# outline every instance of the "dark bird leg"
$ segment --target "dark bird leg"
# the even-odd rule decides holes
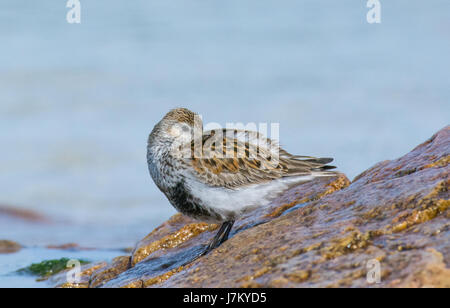
[[[203,256],[207,254],[214,249],[218,247],[224,242],[228,239],[231,230],[235,221],[233,220],[231,221],[227,221],[223,223],[213,239],[212,240],[208,245],[205,250],[188,262],[183,265],[185,265],[194,261]]]
[[[231,230],[234,223],[234,221],[225,221],[221,226],[219,230],[215,236],[207,247],[202,253],[201,256],[208,254],[211,251],[217,247],[218,247],[224,242],[227,240]]]
[[[219,246],[227,240],[234,224],[235,223],[234,219],[233,221],[230,221],[223,223],[228,225],[226,225],[226,229],[217,247]]]

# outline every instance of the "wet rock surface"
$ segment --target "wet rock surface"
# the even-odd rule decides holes
[[[21,245],[15,242],[8,240],[0,240],[0,254],[8,254],[18,252],[22,247]]]
[[[91,284],[91,278],[95,272],[104,268],[109,265],[105,262],[99,262],[97,263],[89,264],[81,266],[79,274],[79,279],[75,281],[75,277],[71,276],[72,281],[68,281],[67,277],[68,275],[68,270],[64,271],[50,278],[50,283],[58,288],[89,288]]]
[[[229,240],[209,254],[183,267],[184,263],[200,252],[213,236],[217,226],[196,222],[179,214],[175,215],[140,241],[130,256],[116,258],[112,263],[93,269],[86,268],[82,287],[89,287],[310,287],[450,287],[450,207],[449,195],[450,127],[446,127],[431,138],[406,155],[395,160],[381,162],[355,178],[352,183],[343,175],[333,178],[323,178],[294,187],[276,199],[268,206],[254,211],[236,222]]]

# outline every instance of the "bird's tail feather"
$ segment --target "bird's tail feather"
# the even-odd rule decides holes
[[[314,171],[310,174],[314,177],[329,177],[336,176],[340,173],[336,171]]]

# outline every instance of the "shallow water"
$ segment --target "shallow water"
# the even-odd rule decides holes
[[[398,157],[409,151],[448,123],[450,116],[450,62],[450,2],[442,0],[428,4],[406,1],[382,1],[382,24],[368,25],[365,19],[367,9],[364,1],[267,1],[188,2],[184,1],[132,1],[134,3],[82,1],[82,24],[67,25],[65,2],[8,0],[0,2],[0,33],[2,40],[0,63],[0,204],[34,209],[55,221],[49,226],[4,221],[0,226],[0,237],[17,241],[25,245],[45,245],[72,242],[85,246],[115,249],[129,247],[175,212],[149,179],[145,157],[146,135],[166,111],[174,106],[185,106],[201,113],[206,122],[275,122],[280,123],[280,141],[289,151],[305,155],[334,156],[337,167],[351,178],[379,161]],[[19,259],[29,254],[44,260],[51,251],[30,249],[14,255]],[[12,270],[20,266],[12,256],[0,256],[0,265]],[[8,286],[4,279],[0,278],[0,286]]]
[[[38,288],[53,287],[50,281],[37,281],[37,277],[31,275],[15,273],[19,269],[24,268],[34,263],[39,263],[43,261],[43,257],[47,260],[64,258],[86,260],[93,262],[104,261],[110,261],[115,257],[124,253],[117,250],[97,250],[75,251],[58,250],[41,248],[42,247],[29,247],[21,250],[19,253],[3,255],[0,256],[0,287],[16,288],[18,287],[31,288],[29,287]]]

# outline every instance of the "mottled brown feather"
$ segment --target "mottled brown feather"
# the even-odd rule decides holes
[[[191,126],[194,126],[195,113],[185,108],[177,108],[170,111],[165,115],[163,119],[168,120],[173,120],[182,123],[186,123]]]
[[[230,130],[222,129],[222,138],[217,134],[217,131],[208,131],[203,133],[201,144],[203,146],[208,145],[211,149],[213,153],[216,148],[222,148],[223,152],[227,154],[227,144],[232,145],[232,157],[225,157],[213,154],[205,157],[205,149],[203,149],[203,154],[199,155],[198,148],[194,148],[194,140],[191,145],[191,153],[197,153],[191,156],[190,160],[195,176],[199,178],[210,186],[233,188],[254,184],[258,184],[285,177],[296,176],[310,175],[313,171],[318,172],[335,167],[325,165],[333,160],[330,158],[318,158],[307,156],[299,156],[293,155],[284,150],[279,147],[279,159],[275,160],[270,154],[270,145],[278,147],[276,143],[270,139],[264,138],[258,133],[239,130]],[[256,148],[254,139],[248,138],[250,136],[255,136],[260,140],[264,139],[269,146]],[[241,140],[238,136],[246,136],[246,140]],[[243,157],[238,155],[238,153],[244,153]],[[222,147],[220,147],[220,140],[222,140]]]

